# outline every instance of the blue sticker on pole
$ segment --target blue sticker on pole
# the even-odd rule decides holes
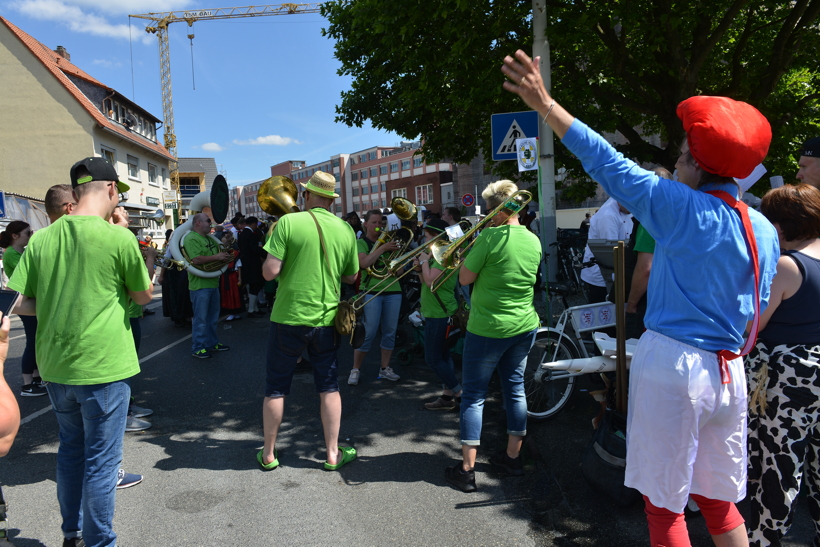
[[[5,203],[5,192],[0,192],[0,218],[6,218],[6,214],[5,212],[6,208]]]
[[[537,111],[525,111],[512,113],[494,114],[491,117],[492,149],[492,157],[493,161],[510,160],[517,160],[517,151],[516,140],[524,138],[537,138],[539,121]]]

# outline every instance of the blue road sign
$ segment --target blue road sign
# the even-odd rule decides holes
[[[539,120],[537,111],[524,111],[511,113],[495,114],[491,115],[492,150],[492,159],[496,161],[505,160],[517,160],[516,139],[525,138],[537,138]]]

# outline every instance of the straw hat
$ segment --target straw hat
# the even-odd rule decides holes
[[[336,181],[335,177],[331,174],[320,171],[317,171],[309,180],[307,183],[300,183],[306,190],[323,197],[330,198],[337,198],[340,196],[335,193]]]

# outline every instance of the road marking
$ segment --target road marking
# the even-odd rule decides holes
[[[191,338],[193,334],[188,334],[188,335],[158,350],[139,360],[140,365],[141,364],[151,359],[173,347]],[[20,420],[20,424],[23,425],[48,412],[52,407],[50,405]]]
[[[52,409],[52,405],[50,405],[20,420],[20,424],[21,426],[46,413]]]
[[[26,335],[24,334],[9,338],[9,340],[13,340],[25,337]]]

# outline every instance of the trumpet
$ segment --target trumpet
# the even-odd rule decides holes
[[[476,233],[488,225],[491,220],[500,213],[505,212],[516,214],[529,204],[533,197],[530,192],[523,190],[518,190],[492,211],[461,237],[449,244],[438,242],[431,247],[431,252],[436,260],[445,270],[434,281],[431,286],[431,292],[435,292],[460,268],[467,253],[476,241]]]
[[[402,227],[396,230],[388,231],[383,232],[375,243],[373,248],[375,249],[392,242],[397,242],[399,246],[398,250],[392,251],[387,257],[381,256],[373,265],[365,270],[372,277],[378,279],[385,279],[391,275],[390,262],[403,255],[409,247],[415,236],[412,230],[406,227]],[[401,197],[394,197],[391,201],[391,207],[398,218],[405,221],[412,219],[416,216],[417,210],[414,204],[405,198]]]
[[[398,282],[413,270],[407,267],[422,253],[427,252],[436,245],[442,244],[442,238],[447,239],[447,232],[442,232],[418,247],[390,261],[388,264],[389,275],[394,275],[395,279],[372,296],[367,301],[359,302],[364,299],[364,294],[352,301],[353,306],[355,311],[358,311],[373,299],[381,294],[394,284]],[[463,230],[469,228],[469,222],[463,219],[459,224]]]
[[[185,270],[185,265],[181,262],[175,260],[169,256],[166,256],[165,250],[157,250],[157,253],[154,259],[154,268],[166,268],[175,267],[180,271]],[[143,259],[147,260],[147,252],[148,246],[140,244],[140,249]]]

